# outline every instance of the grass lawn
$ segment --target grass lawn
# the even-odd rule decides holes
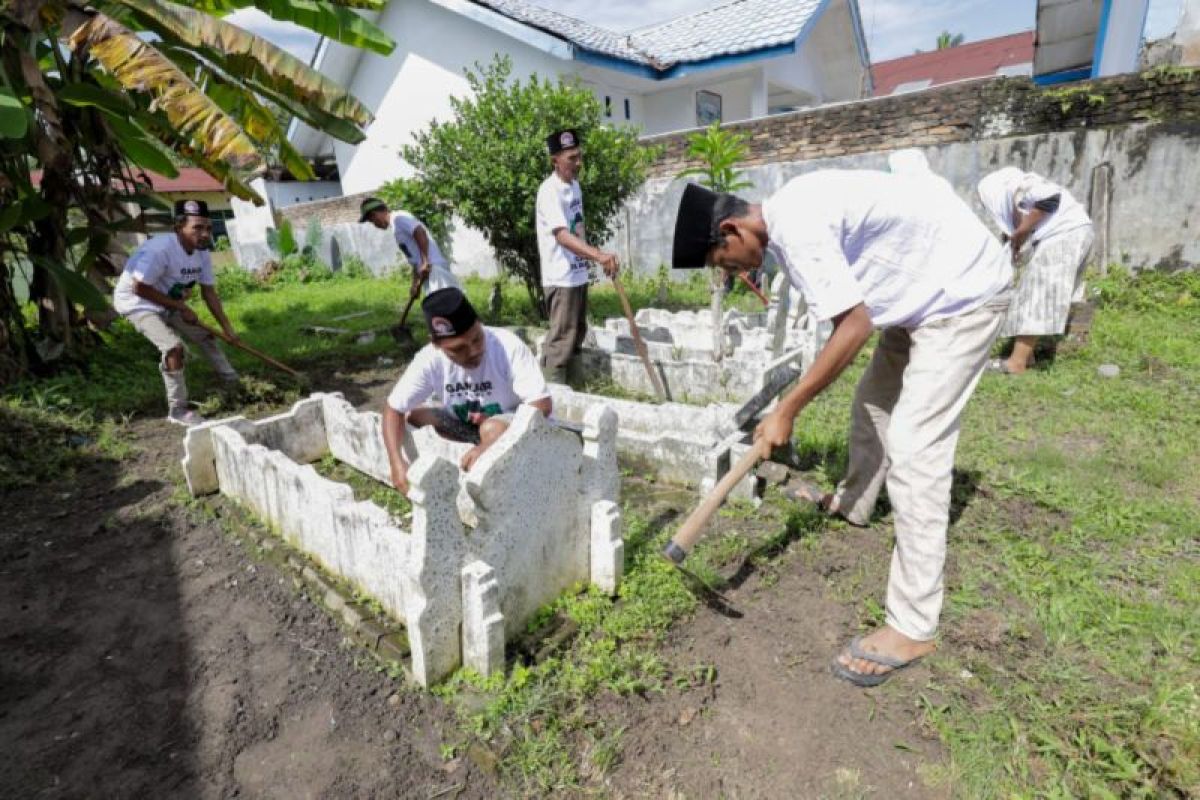
[[[951,530],[944,635],[960,643],[977,630],[990,647],[946,645],[932,660],[933,679],[915,698],[949,750],[949,768],[929,779],[962,797],[1200,797],[1200,457],[1194,444],[1200,440],[1200,276],[1152,276],[1137,285],[1119,276],[1098,283],[1105,304],[1095,320],[1091,344],[1019,379],[986,375],[966,417],[957,465],[956,504],[964,510]],[[579,759],[570,756],[572,746],[610,759],[621,734],[594,722],[581,709],[600,692],[666,691],[695,674],[674,675],[656,652],[664,630],[695,607],[695,597],[657,554],[671,531],[652,529],[636,496],[627,503],[628,575],[617,603],[589,594],[563,599],[556,610],[581,625],[575,645],[565,654],[485,683],[464,674],[441,690],[460,702],[472,732],[501,746],[510,778],[532,789],[562,788],[579,782]],[[805,533],[805,547],[792,547],[783,557],[800,557],[837,535],[838,526],[774,499],[758,510],[735,506],[722,512],[728,519],[755,517],[775,541],[752,542],[737,536],[710,536],[688,565],[718,584],[722,566],[753,550],[774,559],[777,544]],[[844,468],[848,405],[866,355],[798,420],[797,441],[802,454],[832,484]],[[887,564],[866,564],[836,594],[859,605],[863,628],[878,624]],[[1122,372],[1115,380],[1097,376],[1101,363],[1116,363]]]
[[[913,697],[948,749],[949,766],[928,778],[962,797],[1200,797],[1200,450],[1200,275],[1130,278],[1118,275],[1096,283],[1101,299],[1088,347],[1061,351],[1054,362],[1021,378],[986,375],[966,414],[957,465],[955,504],[960,513],[951,531],[942,649],[931,659],[932,679]],[[706,678],[693,664],[681,673],[661,656],[664,633],[696,608],[696,597],[657,553],[672,530],[654,523],[652,492],[631,478],[626,484],[627,574],[616,603],[592,591],[565,597],[539,618],[568,617],[580,628],[569,646],[544,661],[486,681],[462,672],[437,690],[462,713],[461,749],[481,740],[503,755],[500,767],[514,786],[540,791],[588,784],[577,753],[582,749],[600,774],[619,757],[621,733],[587,711],[601,694],[664,691]],[[365,309],[370,315],[337,324],[360,329],[391,325],[405,294],[401,279],[332,281],[230,296],[229,314],[248,342],[294,365],[368,362],[397,353],[389,337],[361,345],[304,336],[299,327]],[[68,431],[126,412],[158,413],[162,391],[150,346],[122,323],[87,371],[12,388],[0,401],[0,421],[52,416]],[[716,534],[703,543],[688,564],[717,583],[731,560],[752,552],[764,562],[801,558],[834,542],[840,526],[771,497],[761,510],[733,504],[722,511],[725,519],[753,518],[768,541]],[[819,478],[831,484],[844,468],[847,407],[867,354],[797,421],[797,444]],[[866,563],[829,590],[858,609],[863,627],[878,623],[886,563]],[[523,289],[511,285],[505,293],[504,322],[527,323],[531,317]],[[24,451],[6,428],[0,475],[19,473]],[[592,312],[598,319],[618,314],[615,294],[603,287],[595,292]],[[685,284],[671,296],[676,307],[704,305],[704,287]],[[650,306],[656,286],[650,280],[629,285],[635,307]],[[235,352],[234,363],[264,380],[278,377]],[[490,284],[478,280],[467,287],[483,309]],[[1117,364],[1121,375],[1110,380],[1096,374],[1101,363]],[[48,463],[40,474],[48,478],[62,466]],[[878,691],[914,691],[898,682]],[[206,366],[198,365],[195,384],[203,386]],[[803,547],[789,544],[804,532]]]
[[[341,328],[356,332],[381,331],[396,323],[408,298],[408,277],[400,272],[384,278],[344,277],[309,283],[291,282],[258,290],[235,269],[218,272],[218,285],[228,317],[245,342],[296,369],[329,364],[362,365],[383,357],[399,358],[405,355],[385,332],[368,343],[357,343],[353,337],[319,336],[302,332],[306,326]],[[131,414],[157,414],[164,411],[163,390],[155,348],[122,319],[102,335],[106,346],[99,348],[88,364],[53,377],[8,388],[6,395],[25,398],[36,407],[118,418]],[[269,403],[300,394],[294,379],[227,345],[226,354],[247,379],[250,399]],[[503,305],[498,318],[485,321],[508,325],[542,325],[523,286],[511,281],[504,286]],[[670,285],[665,308],[703,307],[709,294],[702,275],[696,280]],[[594,322],[622,315],[618,297],[607,281],[591,291],[590,313]],[[194,351],[188,365],[188,379],[193,401],[203,398],[216,379],[203,357]],[[657,279],[630,277],[624,282],[633,308],[655,305]],[[472,277],[464,282],[468,294],[481,314],[485,315],[493,282]],[[758,301],[739,285],[727,299],[727,307],[762,308]],[[418,343],[427,339],[418,304],[409,313],[409,327]],[[191,303],[206,323],[217,327],[200,300]]]

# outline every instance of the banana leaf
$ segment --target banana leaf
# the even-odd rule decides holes
[[[289,16],[291,12],[287,9],[276,9],[274,0],[188,0],[183,4],[196,10],[214,14],[223,15],[248,7],[254,7],[281,21],[292,21]],[[323,0],[331,5],[373,11],[381,11],[387,6],[387,0]]]
[[[87,46],[94,58],[128,90],[148,92],[155,98],[152,106],[164,112],[173,128],[209,162],[225,164],[230,169],[247,175],[264,165],[253,140],[168,59],[151,45],[103,14],[95,14],[71,35],[70,46],[77,52]]]
[[[83,107],[96,107],[107,114],[120,118],[126,118],[134,110],[132,105],[126,97],[101,86],[77,82],[67,84],[57,91],[57,95],[60,101],[73,105]]]
[[[370,111],[343,88],[286,51],[222,19],[164,0],[116,0],[136,11],[148,28],[169,41],[175,41],[213,56],[229,74],[264,84],[298,102],[361,125],[369,124],[372,118]],[[380,31],[378,36],[363,34],[353,38],[352,44],[386,54],[394,48],[394,42]],[[355,13],[345,11],[361,23],[369,24]]]
[[[170,178],[178,176],[178,169],[163,149],[135,125],[127,120],[109,117],[107,121],[127,158],[135,165]]]
[[[286,133],[269,109],[259,103],[248,90],[227,83],[217,78],[206,90],[210,97],[229,114],[239,121],[245,131],[253,138],[262,143],[275,147],[280,161],[297,180],[315,180],[316,176],[307,160],[288,142]]]
[[[0,88],[0,138],[19,139],[24,137],[28,129],[29,115],[23,103],[11,92],[6,88]]]
[[[108,299],[97,287],[80,274],[66,266],[46,257],[31,254],[30,258],[36,265],[45,269],[62,289],[68,299],[90,311],[103,311],[109,307]]]

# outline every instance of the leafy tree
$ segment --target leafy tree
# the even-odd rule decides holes
[[[947,31],[943,31],[937,38],[936,43],[936,50],[942,50],[957,47],[963,43],[964,37],[963,33],[953,34]]]
[[[676,177],[700,176],[700,183],[718,192],[729,193],[752,186],[751,182],[743,178],[735,166],[745,158],[747,135],[730,130],[723,130],[717,121],[701,132],[694,133],[689,136],[687,154],[688,158],[700,162],[700,166],[685,169]]]
[[[483,232],[504,271],[522,279],[536,307],[544,309],[534,215],[537,190],[551,170],[544,139],[557,128],[576,128],[582,135],[585,158],[580,181],[584,196],[585,224],[589,238],[600,243],[612,233],[617,211],[644,181],[655,151],[638,145],[636,130],[602,125],[602,105],[590,91],[572,83],[530,77],[527,81],[511,81],[511,60],[499,56],[489,65],[466,71],[471,95],[452,99],[453,120],[435,123],[401,151],[404,159],[417,168],[419,179],[445,201],[466,224]]]
[[[283,50],[221,19],[227,12],[253,5],[278,20],[292,22],[349,45],[389,54],[395,43],[352,8],[381,9],[386,0],[190,0],[186,5],[164,0],[0,0],[0,386],[61,356],[81,355],[91,341],[80,306],[99,324],[109,319],[106,279],[117,272],[124,249],[119,238],[167,220],[167,210],[151,193],[147,170],[174,177],[178,164],[196,164],[221,181],[233,195],[259,202],[246,183],[264,168],[264,153],[272,153],[297,179],[312,177],[311,166],[291,147],[271,105],[345,141],[360,142],[371,113],[346,91]],[[37,308],[37,332],[26,328],[18,286]]]

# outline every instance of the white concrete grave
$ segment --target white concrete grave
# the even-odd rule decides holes
[[[193,496],[219,491],[247,507],[291,544],[381,603],[408,631],[414,678],[423,685],[433,684],[463,664],[485,675],[504,669],[504,643],[522,631],[537,609],[586,580],[613,594],[623,574],[624,556],[616,456],[617,416],[609,404],[594,404],[581,418],[581,436],[555,425],[534,408],[522,405],[506,433],[464,474],[456,464],[467,446],[445,441],[428,429],[417,430],[403,445],[412,458],[409,474],[412,522],[395,519],[371,502],[356,502],[349,486],[322,478],[309,463],[329,455],[386,483],[389,474],[378,413],[357,411],[338,394],[316,394],[295,404],[291,411],[256,422],[237,417],[190,428],[185,436],[183,469]]]
[[[555,417],[568,422],[581,423],[598,408],[612,407],[620,419],[616,440],[617,449],[621,456],[650,471],[659,479],[698,488],[702,494],[708,492],[750,446],[750,435],[738,432],[731,423],[738,406],[718,403],[702,406],[670,402],[658,405],[617,399],[575,391],[565,385],[551,384]],[[735,489],[732,496],[747,499],[754,497],[756,479],[749,475]]]
[[[722,318],[720,337],[715,336],[709,310],[671,312],[653,308],[643,308],[634,315],[639,333],[671,399],[679,402],[744,401],[763,387],[767,372],[785,362],[807,370],[828,335],[829,323],[818,323],[799,294],[791,290],[785,275],[776,276],[770,308],[760,312],[726,311]],[[583,351],[584,368],[589,375],[606,377],[625,389],[651,395],[655,391],[636,350],[627,319],[611,317],[603,327],[590,330]],[[723,352],[714,351],[714,341],[722,341]]]

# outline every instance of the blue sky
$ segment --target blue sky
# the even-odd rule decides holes
[[[917,49],[932,49],[939,33],[944,30],[963,34],[968,42],[1033,28],[1036,2],[1031,0],[858,0],[872,60],[878,61],[911,54]],[[614,30],[623,31],[645,26],[715,5],[712,0],[614,0],[598,3],[593,0],[529,0],[537,4]],[[256,9],[237,11],[230,20],[267,38],[305,60],[311,56],[317,38],[308,31],[289,24],[276,22]],[[1151,0],[1146,30],[1148,38],[1157,38],[1170,31],[1178,19],[1182,0]]]

